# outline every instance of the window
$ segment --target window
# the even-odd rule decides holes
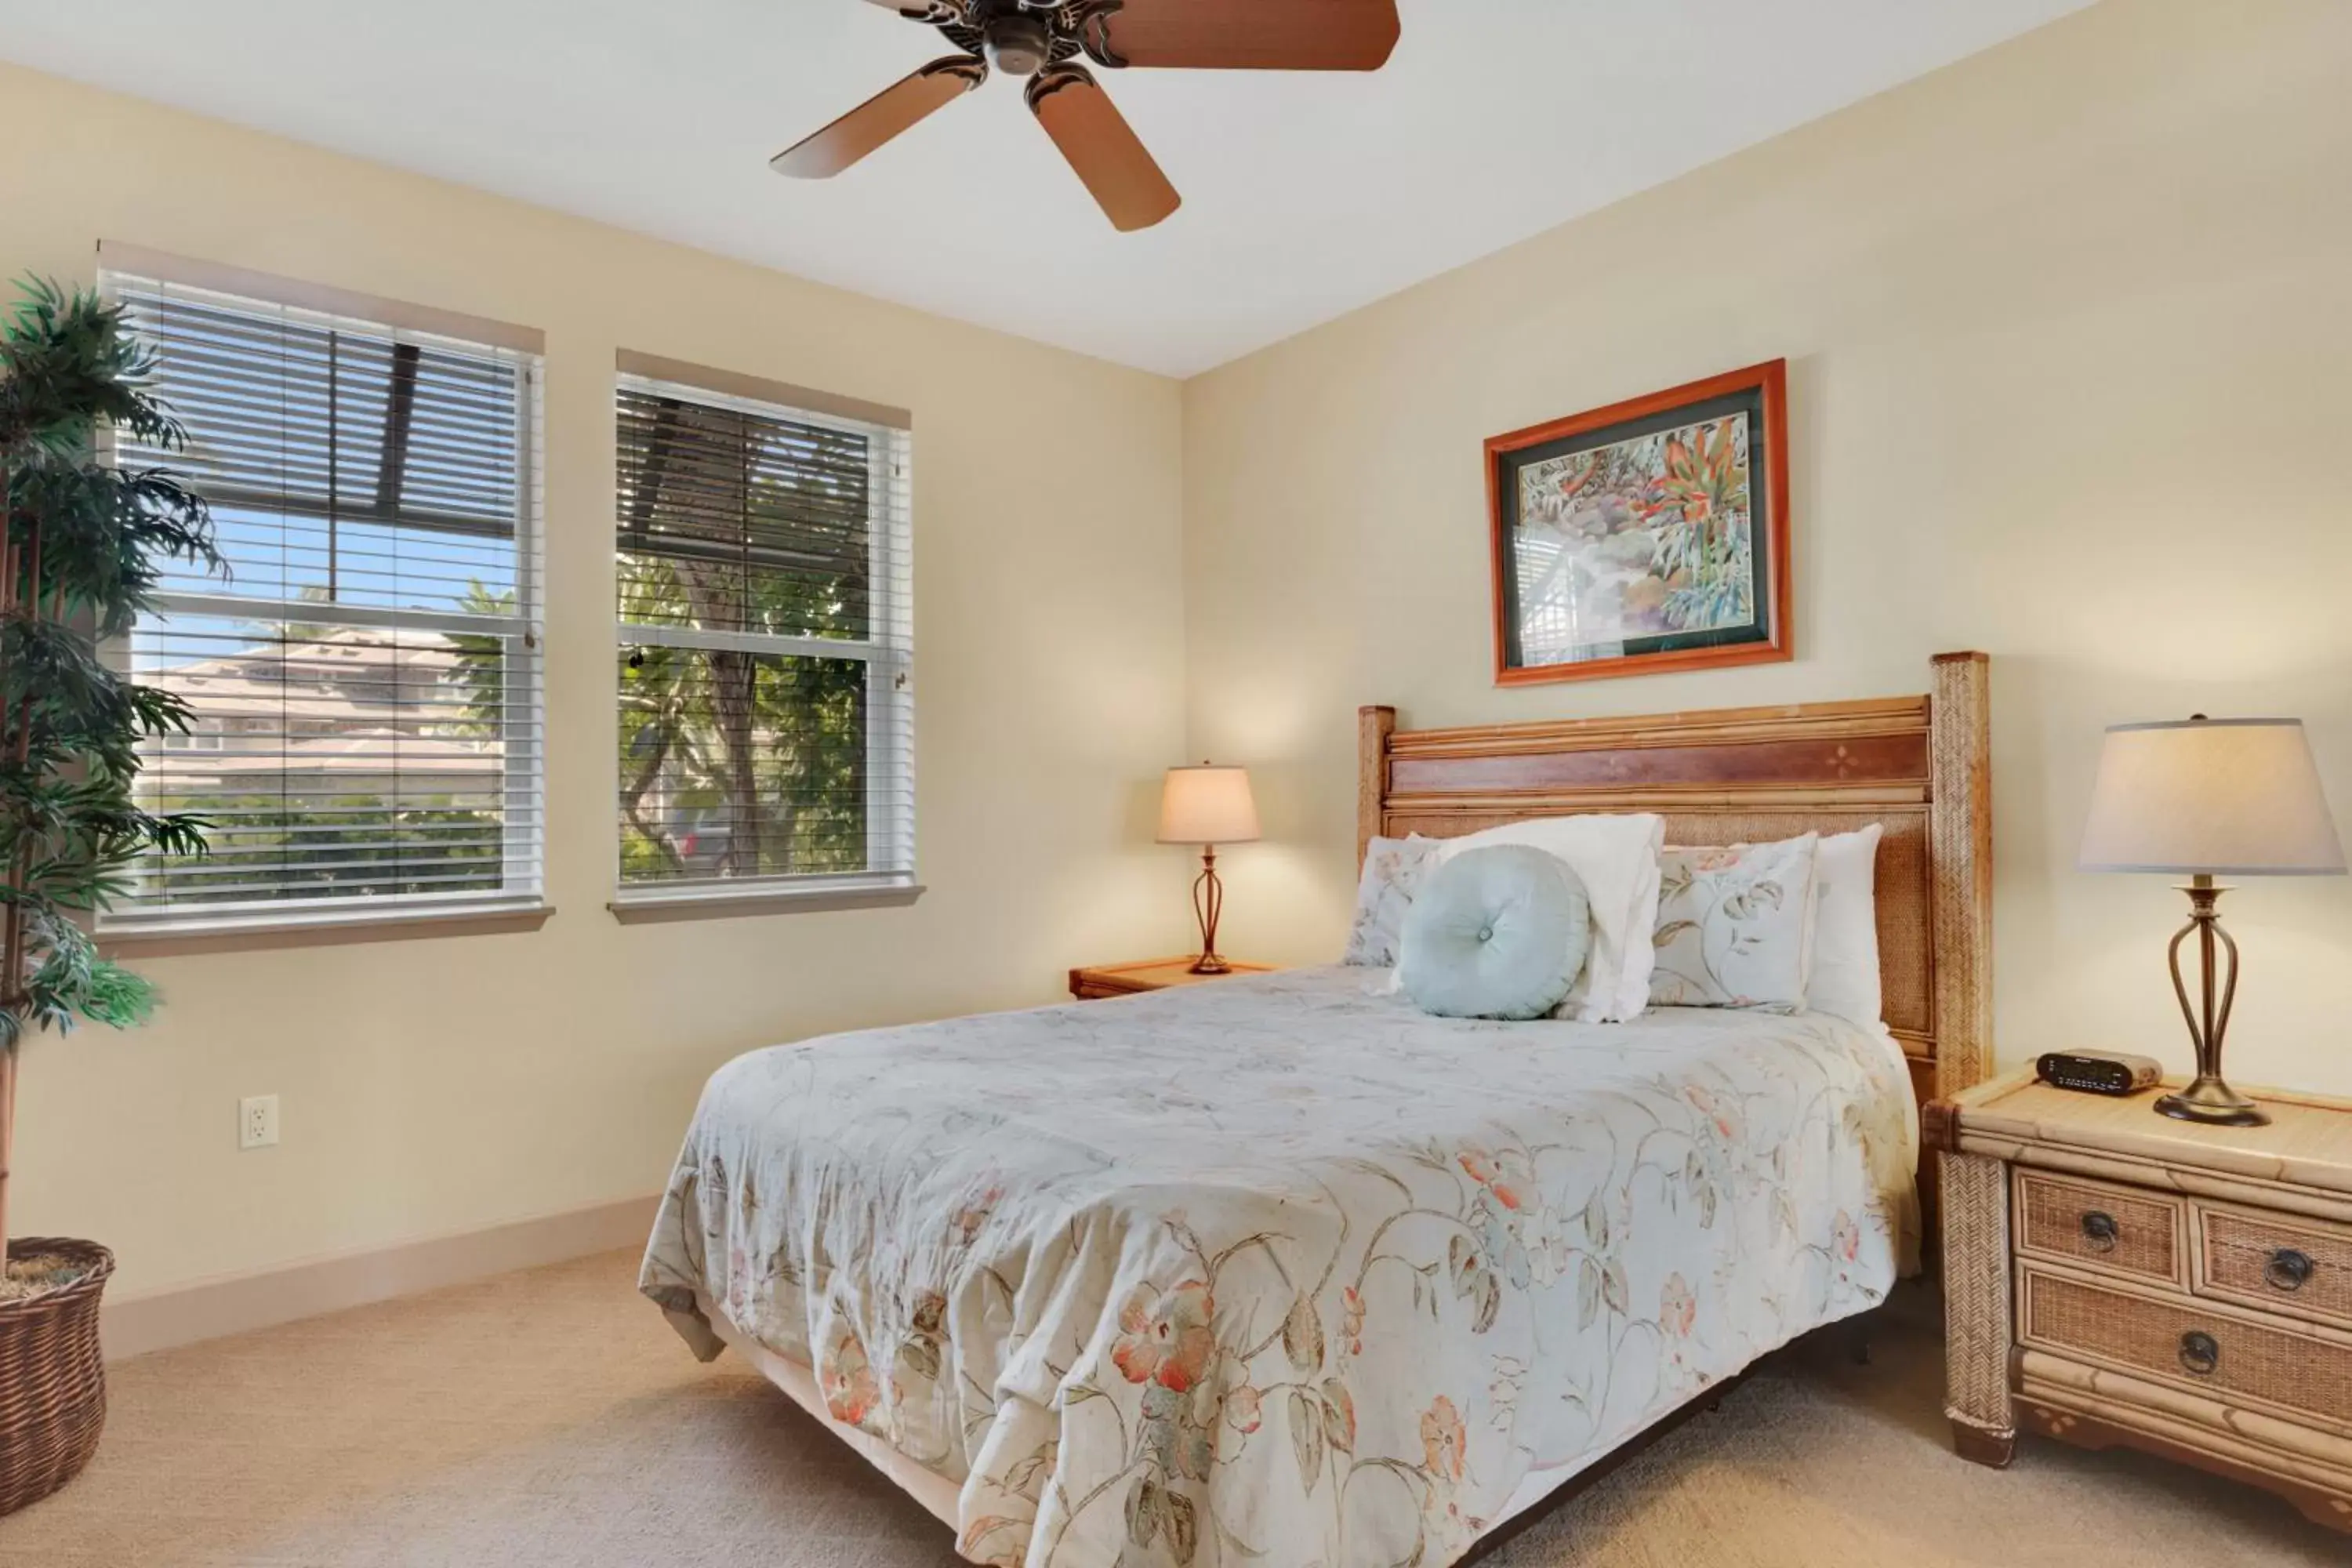
[[[618,763],[621,905],[781,892],[881,893],[912,888],[914,865],[908,434],[902,428],[625,374],[617,390]]]
[[[542,894],[537,466],[538,356],[128,275],[108,274],[104,283],[155,359],[154,386],[190,433],[184,452],[120,447],[119,464],[173,468],[210,500],[225,576],[173,563],[155,603],[112,654],[142,681],[178,692],[194,710],[192,733],[148,742],[137,791],[146,808],[195,812],[213,822],[210,856],[147,858],[100,929],[122,934],[533,908]]]

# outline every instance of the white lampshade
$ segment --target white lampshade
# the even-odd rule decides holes
[[[1171,768],[1166,774],[1158,841],[1171,844],[1214,845],[1256,841],[1260,837],[1260,827],[1245,769],[1235,766],[1203,765]]]
[[[2084,870],[2223,875],[2318,875],[2345,873],[2346,860],[2301,721],[2291,719],[2197,720],[2122,725],[2107,730],[2078,863]]]

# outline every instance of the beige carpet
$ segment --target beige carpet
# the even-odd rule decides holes
[[[946,1568],[954,1562],[948,1532],[786,1400],[730,1360],[701,1368],[631,1288],[635,1257],[615,1254],[131,1362],[114,1370],[112,1419],[98,1460],[71,1488],[0,1524],[0,1564],[58,1568],[282,1568],[391,1564],[511,1568]],[[1940,1349],[1914,1300],[1911,1323],[1890,1325],[1871,1368],[1802,1351],[1769,1363],[1754,1381],[1488,1559],[1497,1568],[2032,1568],[2113,1563],[2263,1564],[2352,1563],[2352,1541],[2311,1527],[2267,1496],[2140,1458],[2028,1442],[2012,1471],[1984,1471],[1948,1454],[1939,1411]]]

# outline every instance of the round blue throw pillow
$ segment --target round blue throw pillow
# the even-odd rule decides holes
[[[1584,965],[1590,946],[1590,906],[1585,888],[1574,870],[1557,856],[1528,846],[1498,846],[1465,851],[1445,863],[1417,894],[1403,921],[1400,985],[1422,1010],[1439,1016],[1524,1020],[1544,1016],[1566,998]]]

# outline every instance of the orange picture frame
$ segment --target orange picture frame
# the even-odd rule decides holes
[[[1793,573],[1788,476],[1786,361],[1774,360],[1493,437],[1485,446],[1489,508],[1496,685],[1511,686],[1784,661],[1794,658]],[[1521,654],[1519,527],[1523,468],[1538,461],[1558,465],[1585,452],[1633,446],[1647,437],[1668,435],[1664,449],[1676,471],[1706,469],[1712,457],[1732,460],[1733,433],[1724,427],[1737,415],[1747,419],[1740,443],[1746,464],[1748,620],[1685,633],[1671,627],[1591,646],[1620,650],[1531,663]],[[1683,485],[1694,496],[1685,509],[1656,490],[1633,504],[1615,497],[1598,498],[1622,509],[1632,504],[1640,518],[1622,518],[1637,560],[1648,517],[1675,510],[1678,523],[1706,508],[1704,482]],[[1688,573],[1637,564],[1617,569],[1643,596],[1643,609],[1687,586]],[[1690,427],[1702,432],[1690,446],[1675,446],[1675,435]],[[1708,430],[1717,431],[1721,448],[1708,447]]]

